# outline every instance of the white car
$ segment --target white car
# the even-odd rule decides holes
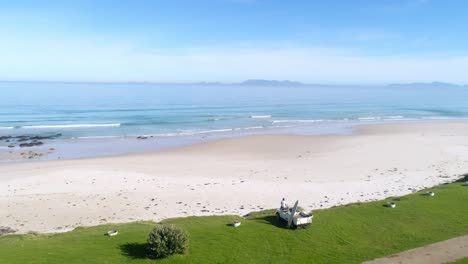
[[[297,200],[293,208],[278,208],[276,211],[276,215],[280,223],[284,223],[285,224],[287,228],[291,228],[306,227],[312,223],[313,214],[307,214],[303,212],[298,212],[297,209],[298,205],[298,201]]]

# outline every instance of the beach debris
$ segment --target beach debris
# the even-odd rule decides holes
[[[15,233],[18,231],[9,227],[6,227],[0,226],[0,236],[10,234]]]
[[[232,224],[233,227],[239,227],[241,224],[241,222],[239,221],[234,221]]]
[[[424,193],[424,195],[429,196],[431,197],[435,195],[435,193],[433,192],[428,192]]]
[[[396,203],[390,202],[388,204],[387,202],[384,206],[388,208],[395,208],[396,207]]]
[[[111,230],[106,233],[106,235],[110,237],[118,235],[118,231],[116,230]]]

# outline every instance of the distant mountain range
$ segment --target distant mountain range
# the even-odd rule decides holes
[[[454,84],[450,83],[440,82],[432,82],[428,83],[422,82],[418,82],[414,83],[410,83],[394,84],[390,84],[386,86],[391,87],[402,87],[421,88],[451,88],[462,87],[464,87],[463,86]],[[465,87],[467,87],[467,85],[464,86]]]
[[[303,83],[298,81],[282,80],[248,79],[242,82],[234,83],[212,82],[189,82],[185,83],[169,82],[140,82],[136,81],[122,82],[85,82],[63,81],[4,81],[0,80],[0,83],[29,83],[72,84],[114,84],[118,85],[122,84],[124,85],[128,84],[143,85],[153,85],[157,84],[162,85],[185,85],[189,84],[198,85],[215,85],[219,86],[228,85],[261,86],[280,87],[337,87],[359,87],[372,86],[376,87],[413,88],[468,88],[468,85],[459,85],[451,83],[441,82],[436,81],[432,82],[397,83],[385,85],[371,85],[365,84],[361,85],[355,84],[335,84]]]
[[[271,80],[253,79],[251,80],[247,80],[243,82],[235,84],[241,85],[260,86],[298,86],[317,87],[332,86],[337,87],[344,86],[348,87],[353,86],[363,86],[361,85],[346,85],[340,84],[342,85],[318,84],[309,84],[296,81],[284,80]],[[426,82],[404,83],[399,83],[384,85],[382,86],[390,87],[398,87],[419,88],[445,88],[468,87],[468,85],[460,85],[449,83],[443,82],[439,82]],[[374,85],[376,86],[380,86],[382,85]]]
[[[306,84],[297,81],[281,80],[282,81],[276,80],[270,80],[254,79],[250,79],[252,80],[247,80],[240,83],[238,84],[242,85],[261,86],[302,86]]]

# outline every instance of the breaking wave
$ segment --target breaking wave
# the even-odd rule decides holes
[[[38,125],[22,126],[14,127],[17,129],[48,129],[67,128],[90,128],[109,127],[119,127],[122,125],[119,123],[115,123],[111,124],[76,124],[56,125]]]
[[[271,118],[271,115],[251,115],[250,118],[258,119],[261,118]]]

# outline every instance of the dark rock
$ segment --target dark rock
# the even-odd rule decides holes
[[[17,145],[14,143],[19,143],[19,147],[24,148],[29,147],[40,146],[44,144],[45,143],[40,140],[44,140],[57,138],[62,136],[63,135],[59,133],[57,134],[49,135],[43,136],[45,135],[14,135],[0,136],[0,141],[5,141],[9,143],[8,148],[13,148]]]
[[[52,139],[62,136],[62,134],[53,134],[55,135],[43,136],[31,136],[30,135],[29,140],[41,140]]]
[[[22,143],[18,145],[22,148],[25,147],[29,147],[40,146],[44,144],[43,142],[37,141],[39,142],[23,143]]]

